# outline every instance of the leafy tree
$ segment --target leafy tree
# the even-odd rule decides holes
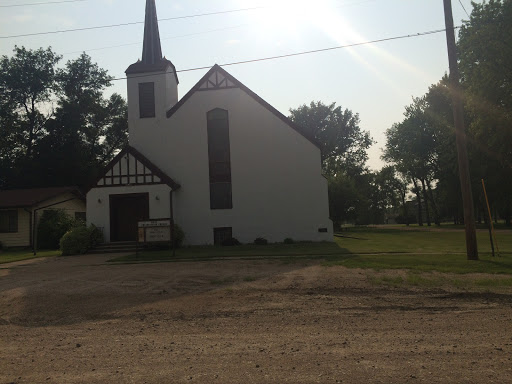
[[[52,113],[46,111],[56,85],[55,66],[61,58],[48,47],[45,51],[41,48],[35,51],[15,46],[14,55],[10,58],[4,55],[0,60],[0,98],[2,102],[2,120],[6,118],[10,119],[7,132],[15,146],[11,149],[15,156],[22,155],[31,158],[34,144],[44,135],[45,125]]]
[[[0,115],[0,166],[5,170],[0,177],[0,186],[5,188],[68,185],[86,186],[97,174],[101,167],[113,157],[127,142],[127,104],[119,94],[114,94],[108,99],[103,98],[103,93],[111,84],[112,78],[84,53],[74,60],[68,61],[63,69],[55,69],[60,58],[49,49],[33,51],[16,47],[12,58],[3,57],[0,63],[0,102],[2,109]],[[49,103],[53,98],[57,98],[56,109]]]
[[[477,177],[486,179],[491,197],[499,207],[508,225],[511,225],[512,205],[512,198],[509,192],[512,187],[512,113],[512,46],[509,39],[512,34],[512,0],[491,0],[480,4],[474,3],[470,19],[461,28],[458,42],[461,78],[468,95],[468,107],[472,120],[468,132],[474,138],[473,153],[477,167],[473,169]]]
[[[312,101],[309,106],[304,104],[296,109],[290,109],[290,119],[303,129],[304,133],[308,136],[316,139],[321,147],[323,171],[329,175],[335,175],[340,172],[351,174],[360,174],[365,168],[365,164],[368,158],[366,150],[372,145],[373,141],[368,132],[362,131],[359,126],[359,115],[347,109],[343,110],[341,106],[336,106],[335,102],[328,105]]]

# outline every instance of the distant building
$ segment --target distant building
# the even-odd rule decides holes
[[[143,219],[170,218],[171,204],[175,222],[184,229],[187,244],[217,244],[232,236],[243,242],[251,242],[259,236],[278,243],[288,237],[297,240],[332,241],[332,226],[328,209],[327,181],[322,175],[320,150],[314,139],[305,136],[295,124],[218,65],[213,66],[184,97],[178,100],[178,77],[174,65],[162,55],[154,0],[147,0],[142,59],[127,68],[129,145],[112,161],[87,195],[87,222],[103,228],[106,242],[136,240],[137,221]]]
[[[86,209],[85,198],[76,187],[52,187],[50,188],[41,188],[14,190],[0,191],[0,241],[4,246],[11,247],[24,247],[33,246],[34,235],[37,231],[39,219],[45,210],[60,209],[67,213],[71,217],[86,221]]]

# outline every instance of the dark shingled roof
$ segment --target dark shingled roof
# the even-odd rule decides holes
[[[143,45],[142,60],[139,61],[129,66],[125,73],[127,74],[131,74],[166,71],[170,66],[174,72],[177,83],[179,83],[175,67],[172,62],[163,57],[162,56],[161,44],[159,35],[158,22],[157,18],[155,0],[147,0],[146,3],[145,20]]]
[[[31,207],[37,204],[65,193],[72,193],[83,199],[84,199],[82,195],[77,187],[49,187],[47,188],[19,189],[17,190],[6,190],[0,191],[0,208],[16,208]]]

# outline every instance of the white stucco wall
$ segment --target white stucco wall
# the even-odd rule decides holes
[[[175,220],[183,227],[189,244],[213,244],[213,227],[232,227],[234,237],[243,242],[251,242],[258,237],[263,237],[272,242],[283,241],[287,236],[297,240],[332,241],[332,223],[328,217],[327,181],[321,174],[321,162],[319,149],[239,88],[210,91],[197,91],[170,119],[138,119],[137,125],[130,127],[130,144],[142,153],[182,186],[175,194]],[[207,129],[206,113],[215,108],[227,109],[229,114],[233,208],[228,210],[210,210]],[[131,114],[138,113],[138,105],[130,105]],[[318,228],[328,228],[328,233],[319,233]]]
[[[125,186],[111,187],[93,188],[87,194],[87,225],[93,224],[103,231],[105,241],[110,243],[110,209],[109,196],[112,195],[134,193],[149,193],[149,210],[150,218],[154,219],[163,218],[169,218],[170,214],[169,196],[170,188],[166,185],[150,185],[142,186]]]
[[[138,130],[143,127],[152,126],[154,130],[167,124],[166,111],[178,102],[178,90],[175,75],[169,68],[169,72],[136,74],[128,75],[127,85],[128,109],[129,135],[132,136],[133,132]],[[139,83],[145,83],[153,81],[155,94],[155,118],[140,118],[139,103]]]

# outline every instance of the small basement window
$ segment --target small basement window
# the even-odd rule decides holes
[[[222,245],[224,241],[232,238],[232,227],[221,227],[219,228],[214,228],[214,245]]]

